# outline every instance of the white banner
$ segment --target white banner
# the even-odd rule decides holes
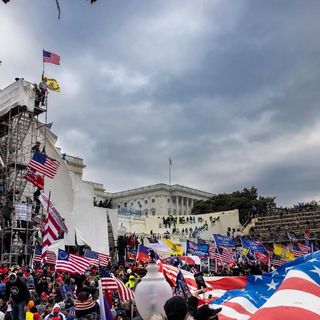
[[[19,220],[27,221],[31,221],[31,206],[26,204],[16,204],[15,207],[15,211],[16,219]]]

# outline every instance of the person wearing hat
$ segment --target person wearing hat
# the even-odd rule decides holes
[[[125,284],[128,288],[132,289],[134,288],[136,283],[135,282],[135,278],[132,274],[131,276],[130,274],[128,282]]]
[[[223,309],[221,308],[214,309],[209,307],[209,305],[204,305],[199,308],[198,309],[195,315],[195,319],[198,320],[219,320],[218,313]]]
[[[59,304],[56,303],[52,309],[51,313],[47,315],[44,319],[45,320],[59,319],[60,320],[66,320],[66,319],[65,315],[61,312],[61,308],[60,308]]]
[[[25,320],[24,308],[26,305],[30,300],[31,299],[29,291],[26,284],[14,273],[9,274],[9,279],[6,285],[6,289],[5,294],[6,300],[9,300],[10,297],[12,301],[12,318],[16,320]]]

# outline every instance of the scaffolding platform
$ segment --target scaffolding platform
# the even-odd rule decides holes
[[[19,79],[7,87],[0,91],[0,119],[11,111],[12,115],[14,115],[20,112],[28,110],[32,113],[34,113],[35,106],[35,102],[36,94],[34,89],[35,85],[22,79]]]

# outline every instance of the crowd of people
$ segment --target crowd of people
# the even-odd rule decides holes
[[[0,320],[20,320],[24,319],[29,320],[37,319],[44,320],[50,319],[71,320],[96,320],[100,319],[99,292],[99,268],[92,266],[82,275],[74,275],[64,272],[56,272],[54,267],[27,266],[23,267],[17,265],[10,268],[4,264],[0,268]],[[172,256],[160,259],[162,263],[173,265],[178,269],[185,270],[195,275],[201,272],[205,276],[233,276],[260,275],[266,272],[270,272],[270,265],[263,263],[250,253],[245,254],[240,250],[234,250],[234,263],[227,263],[216,260],[214,265],[210,265],[212,259],[208,259],[208,264],[197,265],[186,261],[182,257]],[[174,296],[168,300],[165,306],[165,315],[155,315],[150,319],[184,320],[182,319],[210,320],[218,319],[219,309],[212,309],[208,306],[213,301],[213,297],[209,295],[205,297],[207,303],[199,308],[197,307],[200,291],[195,291],[190,299],[184,299],[179,296]],[[131,259],[127,257],[123,263],[112,261],[106,269],[109,275],[114,276],[130,289],[134,291],[137,285],[146,274],[146,263],[135,259]],[[134,300],[128,301],[122,301],[119,292],[110,290],[109,300],[110,312],[113,320],[141,320]],[[137,249],[144,239],[134,234],[124,236],[124,247]],[[241,238],[235,237],[237,244]],[[201,301],[203,301],[205,295],[201,296]],[[171,283],[173,291],[175,285]]]

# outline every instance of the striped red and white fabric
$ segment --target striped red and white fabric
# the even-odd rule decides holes
[[[284,259],[271,259],[270,262],[271,265],[274,266],[280,266],[286,263],[287,261]]]
[[[235,264],[234,253],[234,252],[232,248],[222,248],[222,253],[220,255],[222,263],[231,264]]]
[[[77,299],[76,299],[74,303],[75,309],[75,310],[79,311],[83,311],[91,309],[95,307],[95,302],[90,294],[88,299],[85,301],[81,301]]]
[[[301,249],[297,250],[293,247],[294,246],[288,245],[288,250],[292,253],[293,253],[295,257],[299,257],[305,255],[305,253],[300,250]]]
[[[92,265],[99,267],[102,266],[108,266],[111,260],[112,260],[111,256],[107,255],[108,254],[101,253],[94,251],[90,250],[86,250],[84,254],[84,257],[88,258],[92,261]]]
[[[60,231],[61,231],[60,227],[55,220],[51,214],[52,213],[49,213],[47,219],[46,218],[45,231],[44,229],[42,248],[41,260],[42,264],[47,262],[47,257],[46,259],[48,247],[54,243],[54,241],[58,239]]]
[[[222,277],[218,276],[214,276],[212,277],[203,277],[209,290],[222,290],[239,289],[243,289],[247,282],[247,276],[237,276],[233,277],[223,276]],[[171,265],[161,262],[157,262],[161,267],[159,271],[163,273],[169,284],[173,287],[175,286],[177,275],[179,270],[175,267]],[[193,274],[184,270],[181,270],[190,291],[197,290],[197,285]]]
[[[247,299],[244,297],[238,296],[240,297],[235,297],[225,302],[221,305],[215,305],[213,302],[213,308],[216,309],[222,307],[222,311],[219,314],[219,320],[246,320],[250,319],[251,315],[252,315],[258,311],[258,308],[252,303]],[[258,318],[261,320],[269,320],[269,318]],[[277,319],[286,319],[288,318],[283,318],[281,317]]]
[[[35,152],[33,156],[28,165],[28,167],[35,170],[41,174],[42,174],[52,179],[55,177],[59,168],[60,164],[59,162],[39,152]]]
[[[110,262],[112,259],[113,258],[109,255],[103,253],[99,253],[99,260],[101,265],[104,266],[108,266]]]
[[[299,257],[309,253],[310,249],[309,247],[300,243],[291,243],[287,245],[287,250],[288,250],[292,253],[293,253],[295,257]]]
[[[103,276],[99,279],[101,279],[102,289],[105,290],[117,290],[121,301],[127,301],[131,300],[135,298],[133,290],[125,286],[125,284],[120,280],[113,276],[111,277],[103,277]]]
[[[46,263],[48,264],[55,265],[56,263],[56,254],[52,251],[48,250],[46,256]],[[41,254],[36,254],[35,252],[33,259],[33,263],[40,263],[41,261]]]
[[[118,288],[117,282],[116,282],[114,278],[110,277],[105,277],[101,278],[102,289],[105,290],[117,290]]]
[[[133,290],[129,289],[131,288],[126,287],[124,283],[120,280],[116,278],[114,278],[117,284],[117,288],[119,295],[120,300],[124,302],[125,301],[127,301],[135,299],[135,296]]]
[[[299,243],[297,243],[297,244],[302,252],[304,253],[302,254],[308,254],[310,251],[310,247],[306,245]]]
[[[43,193],[41,193],[41,194],[38,198],[40,201],[43,207],[46,212],[51,214],[62,231],[63,230],[64,232],[68,232],[68,230],[63,218],[54,206],[51,200],[50,201],[50,196],[48,197]]]
[[[91,264],[91,263],[90,259],[85,258],[75,254],[69,253],[65,252],[65,255],[69,257],[66,259],[59,259],[59,253],[56,262],[56,271],[65,272],[67,272],[71,274],[84,274],[88,269]]]
[[[286,277],[278,289],[254,315],[249,320],[260,320],[265,319],[272,320],[283,319],[300,320],[304,319],[313,320],[320,320],[320,290],[319,283],[315,282],[309,275],[301,270],[293,269],[288,271]],[[315,272],[320,275],[320,269],[315,267]]]
[[[36,215],[36,216],[32,218],[32,220],[36,225],[36,227],[40,229],[41,232],[44,232],[45,228],[45,221],[43,220],[41,215]]]
[[[221,261],[220,256],[220,255],[217,251],[217,249],[214,243],[209,243],[209,258],[212,259],[219,261]]]

